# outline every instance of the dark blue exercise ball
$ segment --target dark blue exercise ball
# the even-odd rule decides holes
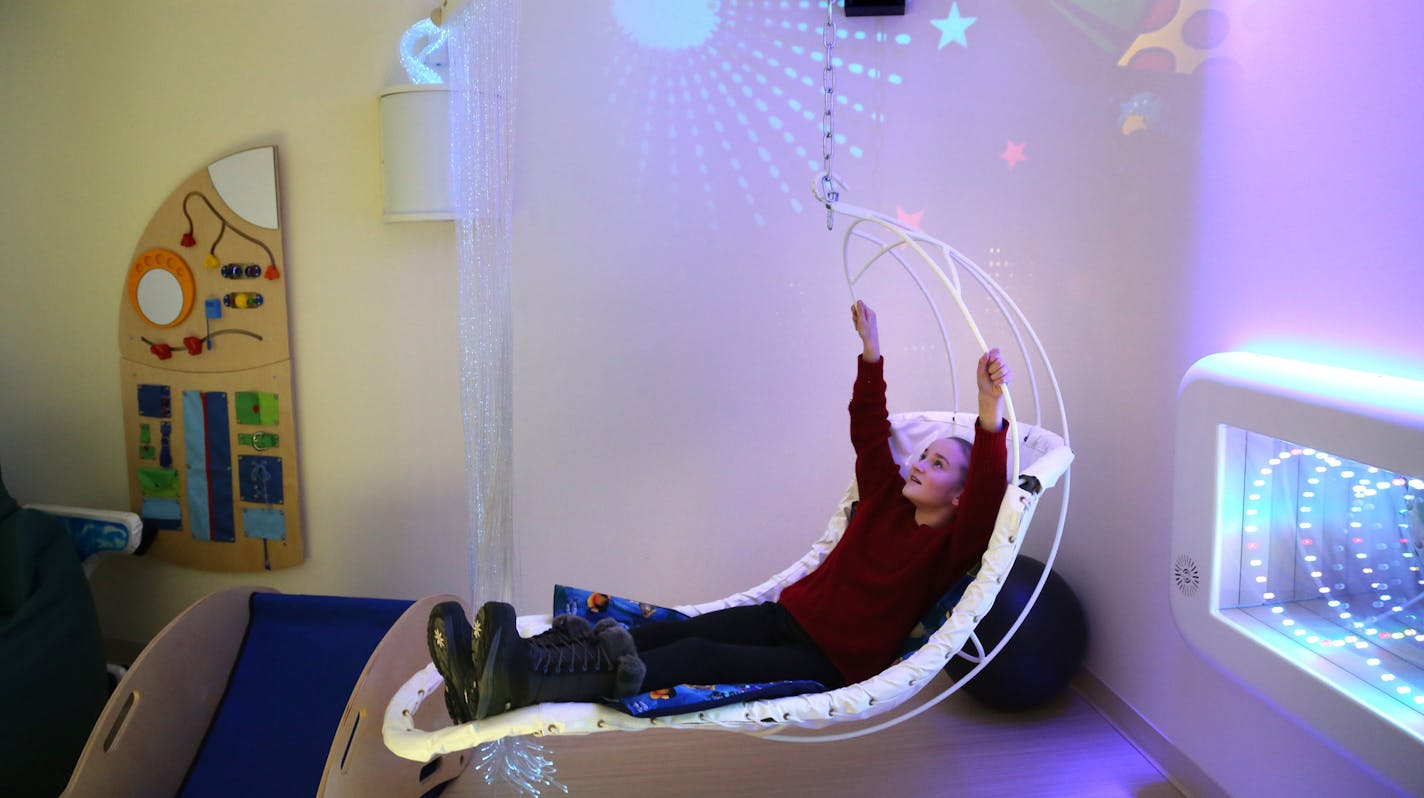
[[[1080,602],[1064,579],[1051,571],[1037,600],[1011,639],[993,659],[961,689],[988,706],[1003,710],[1022,710],[1041,706],[1062,694],[1082,663],[1089,643],[1087,621]],[[1020,554],[1006,577],[991,609],[977,625],[976,632],[986,652],[997,646],[1026,605],[1044,569],[1044,563]],[[954,657],[945,668],[956,680],[969,672],[974,664],[960,657]],[[964,652],[973,653],[973,645],[965,645]]]

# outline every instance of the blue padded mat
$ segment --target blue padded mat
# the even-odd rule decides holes
[[[355,683],[377,645],[412,602],[380,599],[253,593],[249,625],[223,699],[178,795],[206,798],[233,796],[311,796],[316,794],[336,729]]]

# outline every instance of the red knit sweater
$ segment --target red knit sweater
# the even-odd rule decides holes
[[[913,504],[901,494],[905,483],[891,455],[883,360],[869,365],[861,359],[850,405],[851,439],[857,456],[855,469],[860,502],[841,539],[820,566],[781,593],[780,603],[791,613],[850,684],[867,679],[885,669],[916,622],[981,557],[991,536],[1006,484],[1006,423],[995,433],[985,432],[977,423],[970,462],[958,509],[946,527],[937,529],[915,523]]]

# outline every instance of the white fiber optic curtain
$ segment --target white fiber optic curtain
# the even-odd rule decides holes
[[[451,181],[456,228],[460,303],[461,379],[470,526],[471,604],[511,599],[514,549],[512,541],[512,326],[511,280],[512,264],[512,152],[519,4],[514,0],[472,0],[447,24],[450,29]]]
[[[461,383],[467,481],[471,608],[477,608],[486,600],[511,601],[515,576],[512,492],[513,467],[512,298],[513,123],[520,5],[516,0],[471,0],[447,24],[450,34],[451,190],[456,224],[460,303]],[[553,780],[553,768],[540,746],[523,738],[510,738],[481,745],[473,764],[486,782],[507,781],[529,795],[565,789]]]

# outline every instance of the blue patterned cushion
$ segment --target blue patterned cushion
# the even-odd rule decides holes
[[[974,578],[972,573],[963,577],[930,608],[912,630],[902,645],[895,662],[901,662],[916,652],[946,621]]]
[[[608,702],[636,717],[656,717],[697,711],[733,703],[824,691],[824,686],[815,681],[779,681],[753,684],[711,685],[680,685],[675,688],[648,692]],[[554,591],[554,614],[572,614],[587,618],[593,623],[611,617],[630,627],[654,621],[688,618],[686,614],[675,610],[595,591],[556,585]],[[920,648],[947,619],[973,579],[972,573],[962,578],[929,609],[903,643],[895,661],[903,661]]]
[[[609,699],[607,703],[636,717],[658,717],[702,710],[744,701],[825,691],[820,682],[801,680],[745,684],[684,685],[647,692],[621,699]],[[629,627],[656,621],[682,619],[690,617],[676,610],[594,591],[556,585],[554,591],[554,615],[571,614],[587,618],[593,623],[606,618],[612,618]]]
[[[79,557],[82,562],[96,555],[109,552],[124,552],[130,545],[130,530],[128,526],[118,522],[72,516],[58,516],[64,524]]]
[[[631,697],[608,701],[612,706],[619,708],[636,717],[660,717],[704,710],[729,704],[761,699],[769,699],[808,693],[824,692],[825,688],[819,682],[807,680],[789,680],[754,684],[681,685],[671,688],[647,692]]]
[[[654,621],[684,619],[689,616],[678,611],[603,593],[557,585],[554,590],[554,606],[553,611],[555,615],[572,614],[587,618],[593,625],[604,618],[612,618],[629,627]]]

